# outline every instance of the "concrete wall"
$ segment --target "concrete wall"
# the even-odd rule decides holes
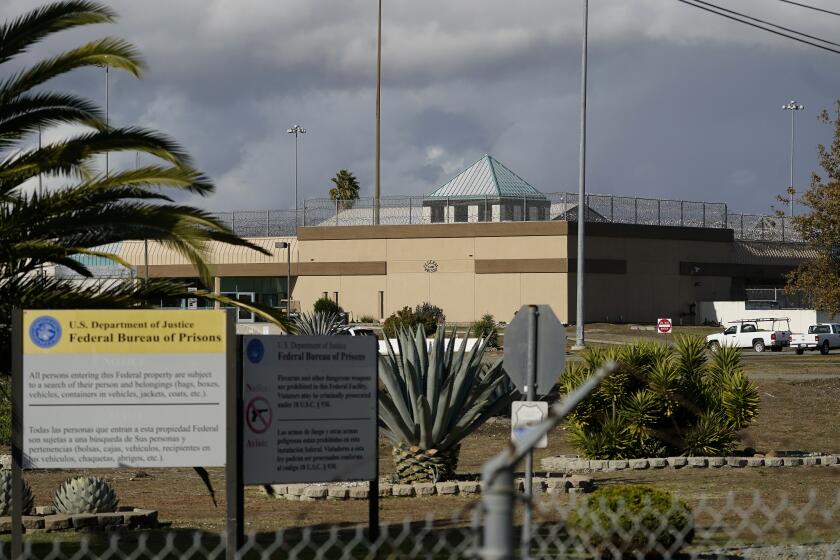
[[[587,224],[586,237],[587,268],[585,294],[586,322],[652,322],[659,317],[671,317],[676,321],[690,314],[692,303],[699,300],[728,298],[731,290],[731,275],[705,275],[701,269],[697,274],[688,272],[682,263],[691,262],[729,263],[731,259],[731,232],[724,230],[647,226],[630,226],[614,224]],[[575,322],[576,276],[576,261],[569,275],[569,320]],[[570,224],[570,233],[568,237],[570,263],[577,255],[577,240],[574,224]],[[594,273],[599,263],[614,263],[625,268],[621,271]]]
[[[488,312],[501,321],[509,321],[524,303],[549,303],[561,319],[567,320],[566,272],[555,263],[567,258],[566,224],[544,222],[540,224],[454,224],[349,228],[312,228],[301,232],[298,256],[302,262],[365,260],[384,263],[385,274],[352,285],[348,283],[348,276],[324,277],[301,276],[295,286],[295,296],[305,311],[324,292],[340,291],[339,303],[355,315],[368,314],[378,317],[378,291],[384,291],[384,315],[427,301],[442,307],[449,321],[468,322]],[[551,257],[553,264],[547,268],[540,264]],[[349,289],[360,290],[350,298]]]
[[[576,224],[559,221],[441,224],[387,226],[301,227],[298,238],[260,238],[251,240],[269,251],[269,256],[247,249],[211,243],[211,272],[215,277],[246,276],[286,276],[288,252],[273,247],[278,240],[292,242],[293,297],[305,312],[325,293],[332,298],[338,293],[339,304],[355,316],[385,317],[405,306],[413,307],[425,300],[441,307],[450,321],[468,322],[490,312],[499,321],[509,321],[522,304],[548,303],[563,322],[575,322],[576,254]],[[773,283],[792,261],[771,260],[756,248],[746,257],[734,242],[731,230],[587,223],[586,321],[649,322],[663,316],[690,321],[693,301],[723,301],[732,297],[733,283],[765,279]],[[158,244],[150,244],[150,270],[153,277],[195,277],[195,269],[182,257]],[[123,243],[122,256],[139,269],[144,262],[142,242]]]

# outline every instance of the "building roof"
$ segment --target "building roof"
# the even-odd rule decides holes
[[[426,199],[438,199],[442,198],[453,199],[470,199],[482,197],[499,198],[535,199],[547,200],[543,194],[503,164],[491,156],[485,154],[483,157],[449,181],[427,195]]]

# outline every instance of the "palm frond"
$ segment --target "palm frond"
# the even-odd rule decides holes
[[[14,74],[0,83],[0,104],[12,100],[19,95],[41,85],[47,81],[77,69],[92,66],[105,66],[122,69],[139,78],[145,66],[145,64],[137,49],[127,41],[118,38],[106,37],[88,43],[37,63],[31,67]]]
[[[53,33],[84,25],[113,22],[117,16],[110,8],[103,4],[86,0],[65,0],[51,3],[26,13],[11,21],[0,25],[0,65],[13,57],[23,53],[30,47]]]

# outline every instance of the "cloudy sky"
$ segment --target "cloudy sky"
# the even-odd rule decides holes
[[[133,124],[160,129],[182,142],[216,183],[219,192],[198,204],[214,210],[286,208],[294,206],[294,138],[285,131],[297,122],[308,130],[300,139],[300,199],[326,196],[332,175],[345,167],[359,177],[363,196],[372,194],[374,155],[376,0],[115,0],[108,3],[120,13],[120,22],[59,34],[17,61],[21,64],[102,35],[122,36],[139,46],[150,67],[142,80],[111,72],[111,119],[114,124]],[[766,212],[788,184],[790,117],[780,106],[792,98],[808,107],[797,115],[796,184],[805,185],[816,168],[816,144],[831,141],[831,128],[817,122],[817,114],[840,97],[840,56],[753,29],[671,0],[592,0],[590,12],[590,77],[587,184],[589,192],[727,202],[735,211]],[[382,194],[424,194],[485,154],[493,155],[544,192],[576,191],[578,183],[581,1],[385,0],[383,9]],[[771,0],[718,0],[718,4],[840,43],[840,18]],[[53,84],[104,101],[104,71],[90,70],[69,75]],[[4,20],[40,4],[34,0],[5,0],[0,6]],[[837,8],[835,0],[805,0],[813,6]],[[116,163],[133,165],[133,156]]]

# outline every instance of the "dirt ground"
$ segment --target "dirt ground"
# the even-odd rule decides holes
[[[745,354],[746,367],[758,384],[762,400],[761,412],[756,423],[742,434],[742,444],[763,451],[812,451],[840,453],[840,425],[836,417],[837,402],[840,398],[840,356],[805,355],[800,357],[789,353],[758,355]],[[799,467],[780,469],[647,471],[595,474],[598,484],[634,481],[652,483],[671,490],[691,503],[700,504],[703,499],[720,504],[728,492],[736,492],[745,500],[756,492],[772,500],[785,491],[795,503],[803,503],[812,491],[826,500],[835,498],[840,480],[840,467]],[[219,499],[219,507],[214,507],[197,475],[190,469],[145,470],[149,477],[137,477],[137,470],[112,470],[95,472],[113,481],[122,504],[159,510],[160,519],[173,527],[220,531],[224,528],[224,482],[222,469],[211,469],[211,477]],[[364,501],[293,502],[266,497],[259,489],[249,487],[246,491],[246,528],[250,531],[272,531],[278,528],[327,524],[357,524],[366,522],[368,504]],[[466,513],[476,500],[464,497],[434,497],[430,498],[382,498],[381,515],[383,523],[419,520],[429,516],[444,522],[459,516],[455,524],[466,525]],[[477,477],[481,464],[504,447],[509,438],[509,425],[504,421],[494,420],[466,439],[462,447],[459,470],[462,474]],[[78,472],[60,471],[33,471],[25,474],[34,488],[36,506],[49,504],[52,492],[61,481]],[[549,448],[535,452],[537,469],[541,457],[576,454],[558,427],[549,437]],[[599,335],[612,341],[649,336],[622,327],[617,333],[603,332]],[[380,451],[380,472],[385,475],[391,471],[390,446],[383,439]],[[593,339],[598,333],[597,327],[588,330]]]

